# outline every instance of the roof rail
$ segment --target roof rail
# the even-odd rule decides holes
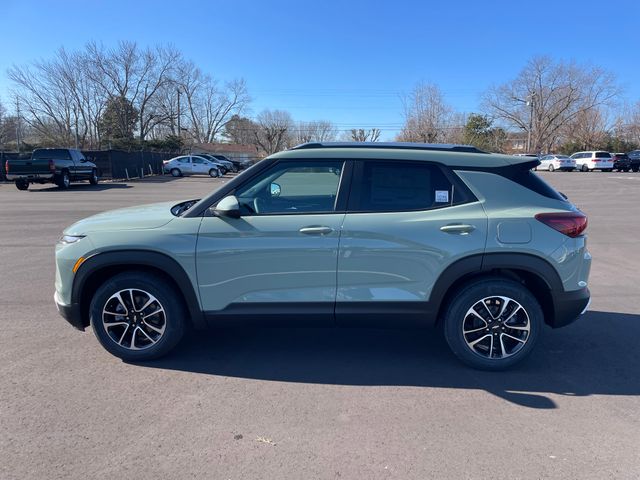
[[[330,148],[359,148],[382,149],[426,150],[431,151],[446,151],[472,153],[489,153],[470,145],[445,144],[410,143],[409,142],[309,142],[292,147],[291,150]]]

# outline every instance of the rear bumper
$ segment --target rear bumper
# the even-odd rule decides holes
[[[75,304],[67,305],[59,301],[57,294],[54,294],[54,300],[57,309],[60,315],[66,320],[74,327],[79,330],[84,331],[85,327],[81,317],[80,304]]]
[[[568,325],[578,319],[587,309],[590,303],[590,293],[587,287],[575,291],[556,293],[554,296],[554,318],[551,327],[558,328]]]
[[[48,173],[46,174],[7,174],[5,178],[9,181],[13,181],[22,179],[30,182],[37,181],[35,182],[42,181],[51,181],[54,177],[54,173]]]

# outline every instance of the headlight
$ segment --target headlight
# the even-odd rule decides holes
[[[85,237],[85,235],[64,235],[59,239],[59,243],[65,244],[66,245],[75,243]]]

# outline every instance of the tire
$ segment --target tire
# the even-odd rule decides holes
[[[549,164],[548,169],[549,172],[553,172],[555,171],[555,167],[551,164]]]
[[[636,167],[631,169],[633,170],[632,171],[637,173],[640,169],[640,168]]]
[[[543,312],[536,298],[521,284],[512,280],[496,277],[482,279],[465,285],[457,292],[446,308],[444,319],[444,330],[446,341],[453,352],[462,362],[476,369],[497,371],[507,369],[524,360],[530,353],[534,347],[544,322]],[[478,315],[471,313],[472,308]],[[503,314],[498,316],[502,308]],[[508,303],[502,300],[508,298]]]
[[[92,299],[90,306],[91,326],[98,340],[107,351],[125,361],[143,361],[158,358],[166,354],[178,344],[184,334],[186,313],[183,306],[175,291],[162,278],[152,274],[137,272],[126,272],[114,276],[99,287]],[[121,315],[102,313],[111,311]],[[133,298],[135,307],[131,308]],[[142,309],[148,301],[152,302]]]
[[[228,173],[228,169],[226,167],[223,166],[219,167],[220,171],[220,172],[222,176],[227,174]]]
[[[174,177],[178,177],[182,176],[182,174],[180,170],[176,168],[174,168],[170,170],[171,175]]]
[[[589,170],[588,166],[585,164],[583,164],[581,168],[581,171],[584,172],[588,172]]]
[[[21,179],[15,181],[15,185],[17,189],[23,191],[28,190],[29,186],[29,182],[25,180]]]
[[[233,165],[231,169],[231,170],[233,173],[237,173],[238,171],[238,167],[235,165]]]
[[[56,183],[60,189],[65,190],[69,189],[70,185],[70,179],[69,172],[65,170],[66,171],[62,171],[58,178]]]
[[[99,179],[98,174],[96,169],[93,169],[89,180],[90,184],[96,186],[94,185],[98,185]]]
[[[208,172],[210,177],[215,178],[219,177],[220,175],[218,171],[218,170],[212,168],[212,169],[208,170],[210,171]]]

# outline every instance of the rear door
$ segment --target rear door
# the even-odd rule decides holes
[[[485,248],[487,232],[487,218],[481,205],[456,176],[441,166],[425,162],[364,160],[356,163],[348,207],[341,233],[338,260],[336,318],[339,325],[365,322],[375,324],[392,322],[396,324],[429,322],[427,315],[432,288],[443,271],[456,260],[478,253],[478,263]],[[404,312],[404,314],[390,316],[390,312]]]

